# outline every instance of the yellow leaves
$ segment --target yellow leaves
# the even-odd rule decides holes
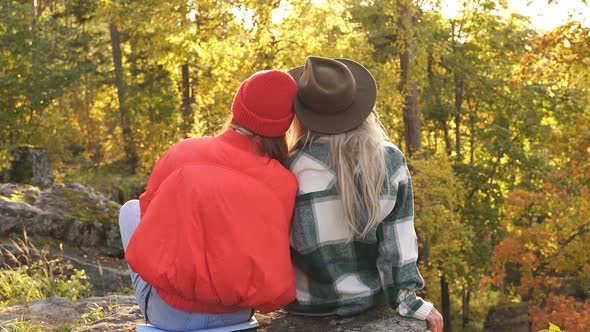
[[[548,251],[552,252],[553,253],[558,251],[559,247],[558,242],[554,240],[556,239],[546,239],[546,243]]]
[[[559,332],[563,331],[559,328],[560,327],[550,322],[549,323],[549,327],[548,332]]]
[[[435,271],[443,271],[448,278],[460,283],[470,276],[468,272],[471,268],[465,255],[472,252],[472,247],[476,240],[472,230],[468,225],[461,223],[457,212],[457,208],[463,194],[463,189],[459,181],[454,174],[450,162],[444,154],[440,154],[412,161],[413,177],[415,200],[416,226],[422,242],[429,246],[428,269]]]

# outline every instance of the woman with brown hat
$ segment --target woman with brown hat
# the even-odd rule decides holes
[[[287,307],[291,313],[307,315],[352,315],[364,311],[381,302],[384,295],[390,305],[402,315],[428,321],[436,332],[442,331],[443,323],[442,317],[432,304],[423,300],[414,293],[425,285],[417,267],[417,243],[413,220],[413,196],[410,176],[403,153],[389,141],[374,109],[377,91],[375,80],[366,68],[352,60],[308,57],[304,66],[288,71],[298,83],[298,92],[294,102],[295,120],[293,126],[295,136],[298,140],[286,164],[298,179],[299,187],[291,229],[291,257],[294,269],[297,292],[296,301]]]
[[[241,84],[233,103],[231,124],[218,136],[185,139],[168,149],[156,164],[150,176],[145,192],[136,200],[128,202],[121,208],[119,221],[126,260],[130,266],[133,287],[142,313],[153,326],[168,331],[185,331],[226,326],[226,330],[256,327],[251,319],[254,309],[267,313],[294,301],[295,293],[292,268],[289,257],[289,229],[297,187],[296,178],[280,164],[287,156],[285,133],[293,120],[292,103],[297,89],[295,81],[284,71],[271,70],[256,73]],[[138,326],[138,330],[155,331],[152,327]]]

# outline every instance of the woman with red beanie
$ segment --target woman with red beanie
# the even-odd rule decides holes
[[[285,134],[293,119],[292,102],[297,90],[297,84],[287,73],[276,70],[257,72],[241,84],[232,105],[232,119],[226,130],[218,136],[186,139],[173,146],[159,159],[150,176],[146,190],[137,200],[129,201],[121,208],[119,221],[122,239],[136,297],[146,320],[157,328],[169,331],[185,331],[233,325],[249,321],[254,311],[269,312],[282,307],[295,299],[293,273],[289,256],[289,229],[297,187],[296,178],[280,164],[288,156]]]

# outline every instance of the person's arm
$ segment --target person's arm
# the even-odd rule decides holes
[[[377,266],[379,270],[384,291],[392,308],[396,309],[402,316],[412,317],[425,320],[433,308],[433,304],[418,297],[415,292],[425,285],[417,267],[418,249],[416,235],[414,227],[414,212],[412,186],[410,175],[403,154],[396,148],[388,147],[386,155],[389,174],[388,188],[389,199],[396,199],[393,208],[377,229],[378,251]]]

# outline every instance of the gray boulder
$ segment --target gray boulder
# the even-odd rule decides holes
[[[79,248],[90,254],[100,254],[112,257],[123,258],[123,253],[118,224],[118,213],[120,205],[95,192],[91,188],[75,183],[68,184],[56,184],[43,190],[29,185],[11,184],[0,184],[0,228],[1,234],[17,237],[22,236],[24,228],[31,237],[48,237],[62,242],[67,245]]]
[[[107,311],[106,316],[112,316],[119,317],[120,323],[112,329],[108,328],[99,331],[132,331],[135,324],[141,322],[141,317],[139,316],[134,321],[134,316],[127,315],[123,315],[117,311],[118,307],[133,313],[135,316],[140,315],[139,308],[135,305],[136,301],[133,296],[123,296],[113,295],[106,297],[95,297],[89,298],[75,302],[61,297],[53,297],[41,300],[31,302],[25,305],[20,305],[8,307],[0,307],[0,330],[4,331],[4,328],[10,328],[11,322],[17,320],[22,320],[34,322],[41,325],[50,330],[54,330],[65,324],[79,324],[82,320],[83,315],[97,308]],[[123,318],[128,320],[123,322]]]
[[[22,233],[24,227],[32,225],[31,221],[36,219],[42,212],[40,209],[25,202],[13,201],[1,196],[0,197],[0,234]]]
[[[501,304],[490,309],[487,315],[483,331],[486,332],[530,332],[530,321],[528,311],[528,303],[524,302],[522,303],[515,303]]]
[[[144,323],[139,307],[137,305],[129,307],[130,306],[118,307],[108,313],[106,317],[95,322],[88,326],[83,326],[72,329],[72,332],[92,332],[115,331],[125,331],[130,332],[135,331],[136,324]]]
[[[284,311],[280,310],[269,314],[257,314],[256,316],[260,325],[258,331],[262,332],[305,331],[341,332],[427,332],[427,326],[426,322],[415,319],[402,317],[389,307],[383,306],[368,311],[358,315],[347,317],[337,317],[333,316],[325,317],[309,317],[290,315]]]
[[[52,165],[50,157],[46,149],[29,146],[20,146],[12,151],[12,155],[13,159],[10,167],[11,168],[4,172],[2,177],[4,182],[10,182],[25,183],[43,187],[51,185],[53,182]]]

